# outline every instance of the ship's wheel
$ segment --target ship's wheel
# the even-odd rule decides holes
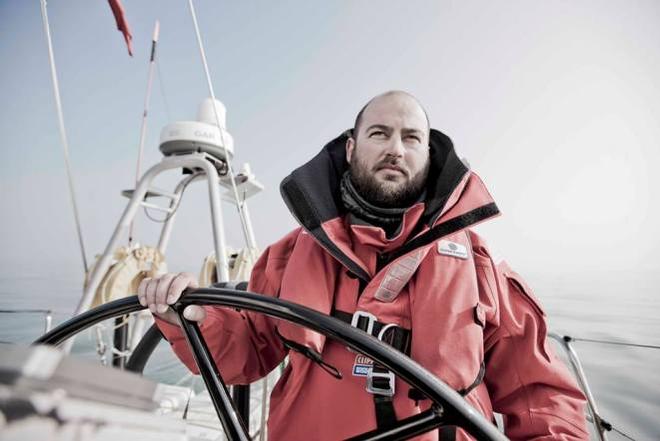
[[[182,314],[185,307],[192,304],[228,307],[261,313],[305,327],[331,338],[372,359],[391,371],[430,400],[432,404],[429,410],[397,422],[395,427],[385,430],[375,430],[354,436],[350,440],[404,440],[443,426],[456,426],[462,428],[478,440],[491,441],[506,441],[507,439],[499,430],[472,407],[456,392],[424,368],[405,355],[368,334],[339,320],[306,307],[279,299],[248,292],[222,288],[203,288],[185,293],[177,304],[172,306],[179,315],[182,329],[187,338],[190,348],[229,441],[248,441],[250,437],[232,401],[227,388],[212,358],[197,324],[185,319]],[[57,345],[78,333],[102,321],[144,309],[135,295],[102,305],[79,315],[60,325],[36,340],[35,344]],[[150,343],[138,346],[127,366],[128,370],[141,370],[153,348],[154,333],[146,333],[152,338]]]

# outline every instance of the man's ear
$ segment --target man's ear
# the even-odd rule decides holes
[[[349,137],[346,142],[346,156],[347,162],[351,163],[350,162],[355,148],[355,141],[353,137]]]

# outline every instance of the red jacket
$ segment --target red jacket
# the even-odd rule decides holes
[[[248,290],[292,301],[328,314],[334,309],[351,313],[357,310],[373,313],[380,322],[397,324],[412,333],[410,356],[457,391],[473,387],[465,399],[490,420],[494,411],[503,414],[507,437],[520,440],[586,440],[584,398],[562,362],[558,360],[547,345],[545,314],[526,283],[504,263],[495,264],[483,239],[468,227],[500,214],[481,180],[459,161],[448,138],[433,129],[431,139],[431,175],[426,201],[408,208],[399,234],[388,240],[381,228],[350,223],[338,197],[339,180],[345,168],[344,135],[332,141],[311,161],[293,172],[282,184],[282,196],[301,226],[267,249],[254,266]],[[369,360],[314,332],[254,313],[208,307],[208,316],[201,328],[222,374],[228,383],[248,384],[266,375],[288,355],[280,336],[312,348],[321,354],[325,362],[341,370],[344,379],[335,379],[315,363],[296,352],[288,352],[289,362],[271,397],[268,427],[270,440],[338,440],[376,428],[372,395],[365,390],[364,369]],[[397,378],[393,402],[398,420],[419,412],[429,403],[413,401],[408,395],[409,387]],[[193,371],[197,371],[179,328],[158,320],[159,326],[183,362]],[[438,439],[437,431],[418,438],[426,440]],[[455,439],[470,439],[460,429]],[[483,382],[479,381],[482,365],[486,368]]]

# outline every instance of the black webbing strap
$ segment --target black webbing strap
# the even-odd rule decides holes
[[[385,430],[390,429],[396,425],[397,419],[393,403],[393,395],[387,395],[371,392],[373,399],[375,416],[378,430]],[[376,376],[371,379],[372,385],[380,389],[386,389],[393,388],[395,379],[391,372],[379,364],[374,361],[372,368],[372,374],[385,374],[384,378]]]
[[[466,396],[479,385],[482,383],[485,376],[485,364],[483,361],[480,366],[480,369],[474,381],[468,386],[464,388],[456,391],[462,396]],[[417,402],[428,398],[422,394],[419,390],[414,388],[410,388],[408,395],[409,398]]]
[[[397,419],[393,403],[394,387],[395,378],[391,371],[374,361],[368,379],[368,390],[372,395],[374,403],[374,411],[378,430],[385,430],[390,429],[396,425]],[[379,322],[372,316],[364,315],[357,312],[353,314],[338,310],[333,310],[332,315],[339,319],[373,335],[406,355],[410,355],[411,331],[394,325]]]
[[[457,391],[460,395],[465,396],[469,394],[472,390],[482,383],[485,375],[485,364],[483,361],[480,366],[480,369],[473,383],[466,387]]]
[[[380,394],[372,391],[372,394],[377,425],[378,429],[385,430],[390,429],[396,425],[397,419],[393,403],[393,395],[395,384],[395,377],[390,371],[378,363],[374,361],[372,368],[372,374],[371,381],[373,390],[375,385],[377,389],[392,389],[392,395]],[[409,331],[404,334],[405,329],[397,327],[386,328],[385,335],[381,335],[379,330],[379,339],[385,343],[389,344],[402,352],[409,350],[410,344],[410,333]],[[377,376],[381,374],[384,376]]]
[[[306,346],[291,340],[285,338],[277,332],[278,337],[280,338],[284,346],[288,349],[297,352],[316,363],[325,371],[337,379],[342,379],[343,377],[340,371],[336,367],[326,363],[318,352]]]
[[[456,437],[456,427],[454,426],[444,426],[439,429],[439,440],[442,441],[455,441]]]

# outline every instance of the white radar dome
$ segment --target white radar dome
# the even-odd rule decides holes
[[[234,153],[233,138],[226,129],[226,108],[220,101],[207,98],[200,104],[198,110],[197,121],[179,121],[168,124],[161,130],[159,147],[164,156],[187,154],[198,152],[205,152],[223,161],[230,161]],[[219,119],[220,125],[216,124]]]
[[[213,125],[218,125],[217,122],[219,119],[219,127],[226,129],[226,108],[222,102],[218,100],[214,100],[211,98],[205,98],[200,104],[198,108],[197,119],[198,121]],[[216,117],[216,111],[217,113],[217,120]],[[215,112],[213,111],[215,106]]]

